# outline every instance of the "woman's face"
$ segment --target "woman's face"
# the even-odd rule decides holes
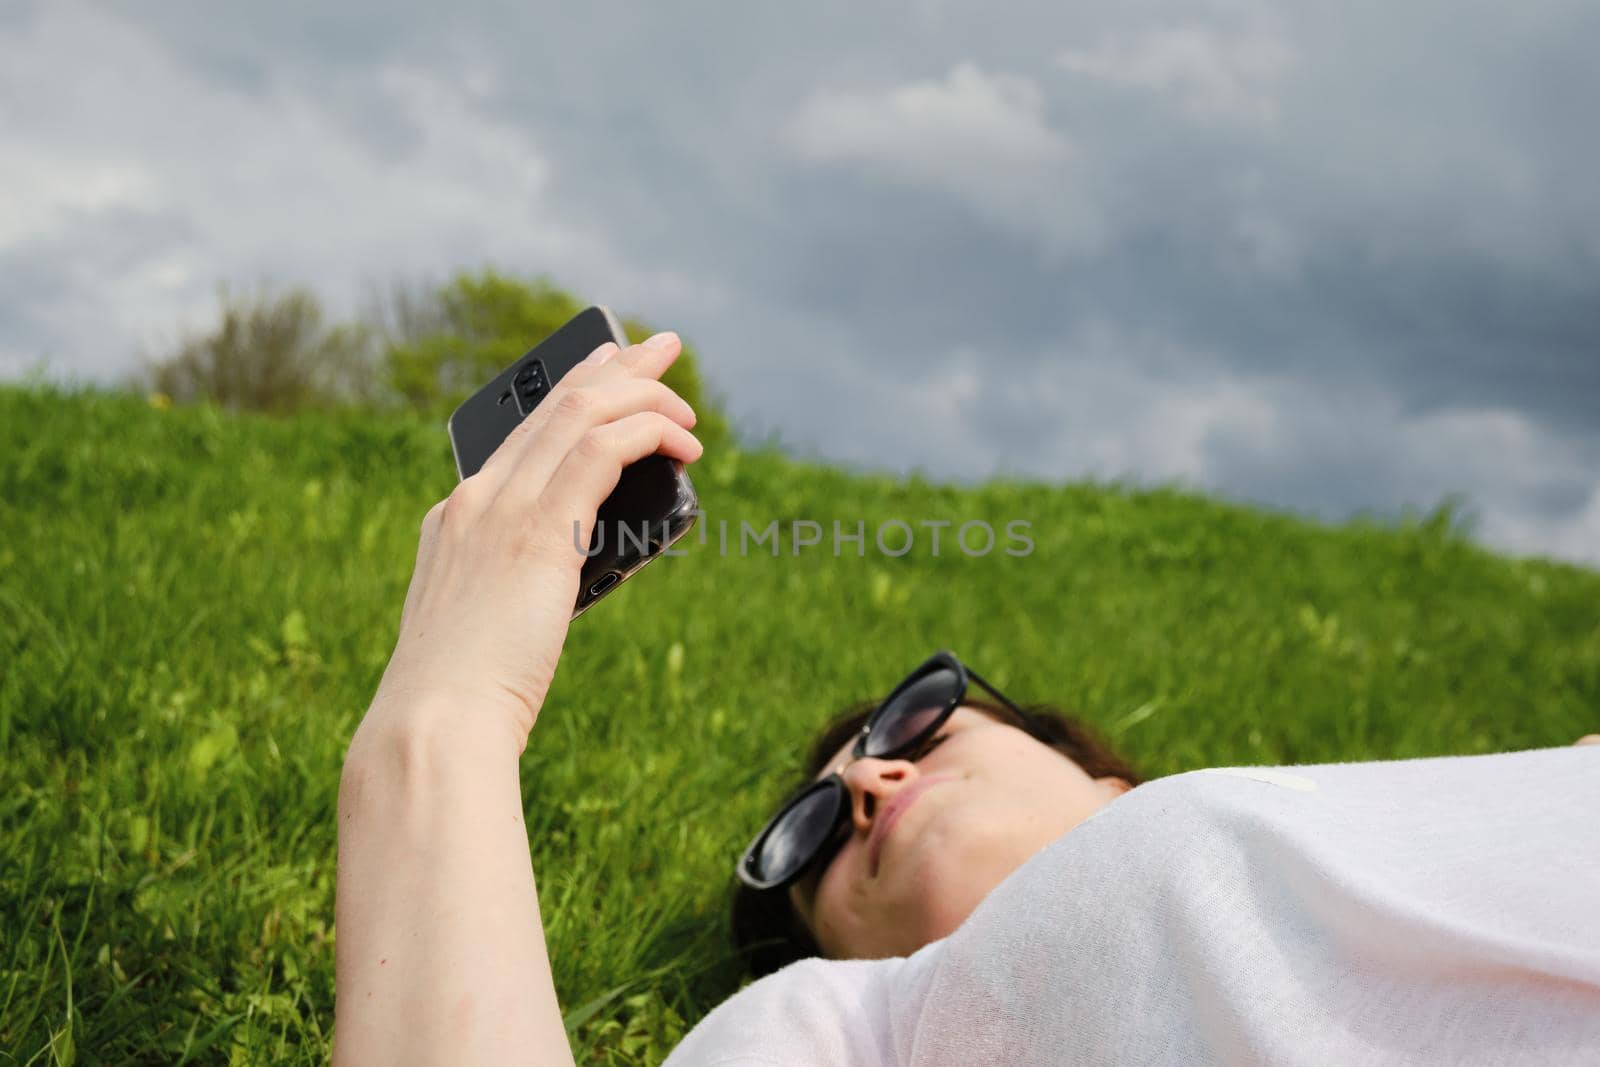
[[[1065,754],[975,708],[960,707],[939,730],[933,748],[916,761],[863,758],[850,763],[842,775],[851,799],[853,828],[849,839],[821,872],[811,871],[788,892],[828,958],[874,958],[905,955],[952,932],[990,891],[1029,858],[1130,787],[1119,778],[1093,779]],[[850,757],[847,743],[819,777],[839,768]]]

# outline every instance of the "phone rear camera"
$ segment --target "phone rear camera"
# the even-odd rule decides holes
[[[620,579],[620,573],[616,571],[609,571],[591,585],[588,591],[590,598],[597,598],[617,583]]]
[[[550,390],[549,374],[541,360],[532,360],[519,369],[513,379],[514,390],[520,411],[524,415],[528,414]]]

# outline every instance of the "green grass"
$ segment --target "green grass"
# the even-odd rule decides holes
[[[1474,753],[1567,743],[1600,727],[1600,574],[1570,566],[1498,558],[1461,539],[1448,522],[1327,527],[1170,491],[1003,482],[972,489],[857,475],[725,446],[694,468],[709,521],[944,519],[1031,520],[1032,556],[882,555],[717,556],[714,543],[652,566],[577,623],[523,764],[527,819],[558,989],[583,1061],[652,1062],[736,984],[724,923],[732,860],[791,776],[801,741],[837,705],[878,693],[935,647],[951,647],[1016,698],[1070,705],[1111,735],[1152,776],[1203,766]],[[225,417],[205,408],[157,410],[138,397],[3,389],[0,400],[0,1062],[324,1062],[333,1021],[335,805],[342,755],[391,649],[421,515],[455,480],[441,427],[397,416]]]

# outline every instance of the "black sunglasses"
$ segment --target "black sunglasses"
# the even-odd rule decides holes
[[[940,650],[898,684],[868,718],[853,744],[848,763],[864,757],[883,759],[917,759],[938,730],[963,701],[970,678],[1033,731],[1038,731],[1034,718],[961,663],[952,652]],[[744,885],[756,890],[777,890],[791,885],[820,857],[825,865],[849,837],[851,799],[840,768],[797,794],[759,832],[738,863],[737,876]]]

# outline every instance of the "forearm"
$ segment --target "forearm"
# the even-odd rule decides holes
[[[335,1064],[572,1064],[549,967],[521,804],[517,749],[458,731],[396,725],[396,719],[370,713],[351,744],[340,784],[338,840]]]

